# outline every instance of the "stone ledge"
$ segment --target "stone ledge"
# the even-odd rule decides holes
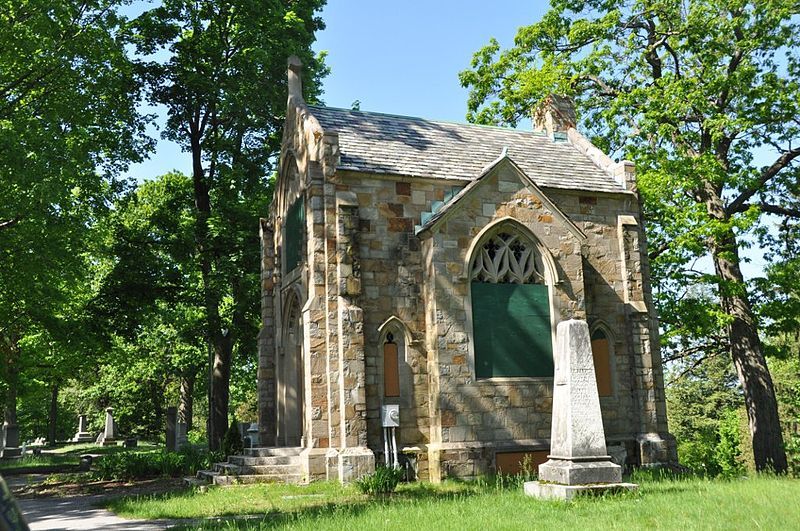
[[[524,482],[524,491],[525,495],[542,499],[551,500],[559,500],[568,501],[576,497],[583,496],[591,496],[628,491],[633,491],[639,488],[637,484],[629,483],[594,484],[580,485],[565,485],[553,483],[545,483],[537,481]]]

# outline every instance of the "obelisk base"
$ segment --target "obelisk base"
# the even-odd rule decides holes
[[[630,483],[596,484],[576,485],[566,485],[536,481],[524,482],[524,493],[529,496],[549,500],[562,500],[567,501],[579,496],[587,496],[636,490],[638,485]]]
[[[570,459],[555,458],[549,456],[549,460],[539,466],[539,481],[573,486],[577,485],[610,483],[620,483],[622,479],[622,468],[610,461],[610,456],[598,456],[594,458]]]

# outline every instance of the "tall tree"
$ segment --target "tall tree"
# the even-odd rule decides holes
[[[300,56],[307,66],[309,97],[312,101],[318,92],[317,81],[325,71],[321,59],[313,57],[310,48],[316,31],[324,26],[315,14],[325,0],[165,0],[162,5],[141,15],[136,25],[140,33],[140,51],[147,54],[167,49],[168,59],[147,64],[151,77],[151,102],[166,106],[168,117],[163,136],[180,144],[191,156],[195,211],[194,230],[206,323],[205,335],[213,351],[208,436],[211,449],[219,449],[228,425],[229,387],[233,352],[254,356],[258,309],[259,272],[257,220],[265,211],[271,194],[268,182],[279,145],[278,131],[285,111],[286,89],[286,58],[292,54]]]
[[[207,358],[204,337],[201,279],[195,253],[193,195],[192,178],[173,171],[143,183],[118,200],[110,220],[110,237],[102,259],[109,265],[98,281],[100,287],[91,305],[91,312],[96,321],[104,324],[102,332],[114,354],[108,359],[108,363],[124,365],[117,373],[136,379],[142,374],[161,379],[158,386],[176,379],[181,379],[179,406],[184,422],[191,427],[194,384]],[[138,366],[134,367],[132,356],[146,358]],[[99,394],[104,394],[101,384]]]
[[[115,10],[122,0],[1,0],[0,5],[0,324],[0,351],[9,367],[6,420],[15,423],[15,396],[23,350],[19,344],[28,334],[54,328],[74,294],[84,292],[76,288],[87,275],[85,250],[89,245],[91,230],[118,189],[113,177],[131,161],[139,160],[150,144],[144,134],[145,119],[136,110],[141,84],[137,81],[133,63],[129,60],[120,30],[123,22]]]
[[[461,73],[462,84],[470,88],[469,118],[478,122],[515,124],[551,91],[573,96],[598,144],[636,161],[648,224],[656,279],[666,289],[679,287],[686,296],[686,284],[713,286],[719,305],[715,318],[727,332],[727,345],[744,392],[757,469],[787,470],[773,385],[761,347],[758,327],[741,267],[740,252],[749,234],[763,227],[763,215],[799,217],[797,159],[800,155],[796,140],[800,131],[800,30],[797,23],[800,6],[793,0],[552,0],[551,7],[540,22],[519,29],[514,47],[503,52],[495,40],[474,55],[472,69]],[[691,271],[695,259],[710,256],[714,273]]]

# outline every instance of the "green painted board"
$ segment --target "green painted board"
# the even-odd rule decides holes
[[[302,245],[305,233],[305,222],[304,201],[302,195],[287,211],[285,226],[285,233],[284,240],[286,272],[293,271],[301,262]]]
[[[552,377],[554,370],[552,354],[552,338],[548,291],[548,286],[533,284],[501,284],[472,282],[471,289],[476,375],[479,378],[504,377]]]

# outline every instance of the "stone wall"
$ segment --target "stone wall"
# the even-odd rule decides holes
[[[571,318],[586,319],[592,327],[603,327],[611,343],[613,395],[601,399],[606,436],[628,448],[629,462],[651,463],[675,453],[664,440],[666,421],[656,322],[652,309],[646,251],[631,167],[623,166],[629,190],[613,194],[537,188],[510,163],[500,163],[417,235],[414,229],[435,204],[465,186],[465,182],[335,171],[338,152],[337,135],[323,131],[302,105],[287,115],[282,154],[282,173],[269,219],[262,222],[262,329],[259,339],[259,399],[261,440],[274,442],[276,357],[281,351],[281,317],[287,294],[297,293],[303,308],[304,467],[310,478],[353,479],[382,458],[384,445],[380,415],[381,405],[389,401],[400,405],[399,447],[415,458],[420,478],[436,480],[448,475],[468,477],[494,472],[495,452],[547,450],[549,444],[553,378],[476,379],[472,347],[470,284],[467,268],[471,248],[489,226],[504,221],[524,227],[539,242],[550,290],[552,323]],[[303,264],[289,274],[281,269],[282,219],[287,209],[300,194],[305,198],[307,231]],[[382,345],[389,331],[400,338],[401,397],[384,399]]]

